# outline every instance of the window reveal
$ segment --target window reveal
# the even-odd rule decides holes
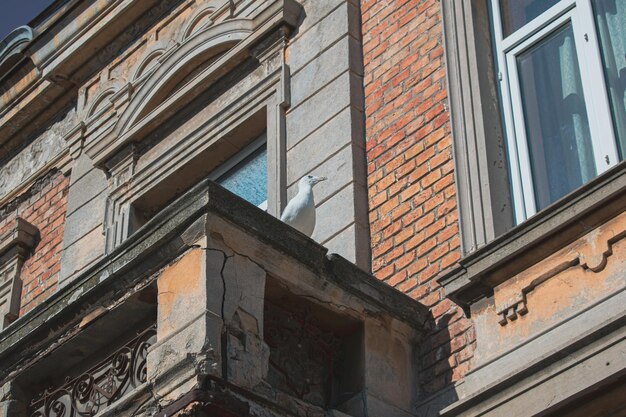
[[[626,0],[597,0],[593,2],[594,14],[602,56],[603,66],[612,113],[614,126],[619,145],[620,159],[626,158]]]

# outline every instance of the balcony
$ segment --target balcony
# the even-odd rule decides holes
[[[0,333],[0,416],[18,417],[192,415],[249,416],[261,409],[279,415],[325,416],[329,409],[336,415],[368,415],[409,416],[419,394],[415,350],[423,336],[429,315],[425,307],[378,280],[261,210],[211,182],[205,180],[163,210],[79,278]]]

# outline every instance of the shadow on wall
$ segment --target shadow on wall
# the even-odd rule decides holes
[[[427,326],[431,333],[426,336],[419,349],[419,381],[422,400],[417,405],[415,414],[424,417],[432,417],[439,416],[439,412],[446,407],[460,399],[453,383],[457,379],[455,369],[459,355],[464,349],[459,346],[466,338],[465,333],[454,337],[450,329],[460,327],[456,324],[466,320],[460,308],[447,313],[435,320],[431,312]]]

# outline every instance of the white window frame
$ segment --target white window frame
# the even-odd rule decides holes
[[[209,174],[208,179],[215,181],[220,177],[261,147],[267,143],[267,132],[265,132],[251,143],[238,152],[229,159],[215,169]],[[263,202],[256,206],[260,208],[266,212],[268,208],[268,201],[267,199]],[[268,185],[268,194],[269,192],[269,183]],[[269,175],[268,180],[269,182]]]
[[[492,23],[495,48],[497,71],[500,84],[506,138],[508,147],[515,221],[519,224],[537,212],[532,174],[516,58],[521,54],[570,22],[573,29],[590,130],[596,169],[598,175],[615,165],[619,159],[616,139],[614,133],[609,99],[604,78],[601,55],[591,0],[562,0],[536,18],[505,38],[503,34],[499,0],[491,0]]]

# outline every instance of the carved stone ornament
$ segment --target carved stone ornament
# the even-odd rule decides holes
[[[0,74],[5,74],[9,72],[23,57],[22,51],[29,45],[33,38],[33,30],[28,26],[20,26],[7,35],[0,43]]]
[[[0,329],[3,329],[18,317],[19,313],[22,284],[20,277],[20,273],[24,262],[35,246],[38,233],[38,229],[23,219],[18,217],[11,223],[9,228],[0,236]]]
[[[241,6],[242,1],[218,2],[204,0],[196,2],[188,1],[173,13],[166,25],[144,35],[136,48],[131,48],[80,90],[79,108],[84,124],[84,150],[97,166],[106,170],[109,160],[128,144],[141,141],[162,122],[164,115],[178,111],[209,85],[217,81],[223,74],[233,70],[248,56],[253,55],[252,49],[274,32],[286,33],[287,29],[297,26],[302,7],[295,0],[268,0],[261,2],[262,6],[251,10]],[[185,74],[186,68],[193,68],[195,61],[212,62],[202,72]],[[283,35],[277,44],[280,48],[270,48],[270,58],[279,57],[284,44]],[[178,85],[182,76],[186,76],[184,85]],[[191,13],[182,13],[183,8],[193,9]],[[127,67],[127,71],[116,70],[115,67]],[[180,28],[171,31],[170,26]],[[209,57],[217,57],[214,62]]]
[[[626,230],[623,230],[623,226],[626,222],[626,212],[605,224],[593,230],[575,242],[538,264],[538,273],[523,274],[515,278],[517,282],[513,285],[495,290],[496,311],[499,316],[499,323],[504,326],[529,312],[527,300],[527,295],[546,282],[572,268],[577,268],[597,274],[602,273],[606,267],[613,252],[613,248],[615,244],[626,237]]]

